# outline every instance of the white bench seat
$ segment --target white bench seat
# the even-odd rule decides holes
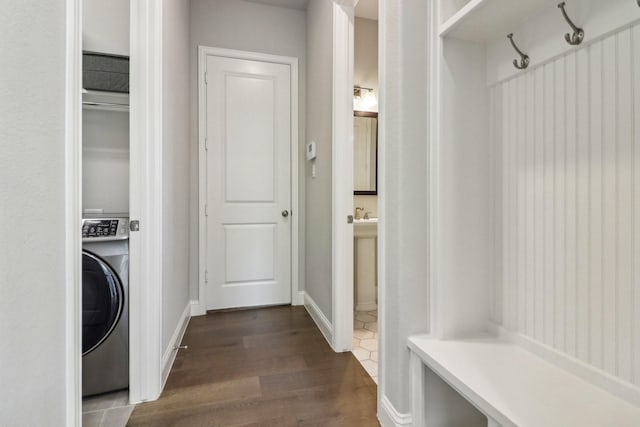
[[[461,340],[441,341],[423,335],[410,337],[408,343],[412,356],[412,377],[421,379],[425,377],[419,366],[426,366],[485,415],[489,420],[488,425],[531,427],[609,427],[640,427],[640,408],[631,404],[515,345],[490,336]],[[428,426],[429,417],[419,413],[429,411],[429,401],[424,409],[414,408],[414,425]],[[419,401],[426,398],[422,390],[424,386],[414,386],[413,391]]]

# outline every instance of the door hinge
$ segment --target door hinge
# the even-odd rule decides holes
[[[204,76],[205,84],[208,84],[208,73],[206,70]]]
[[[208,283],[208,270],[205,270],[204,273],[204,282],[207,283]]]
[[[209,138],[205,137],[204,146],[205,146],[205,150],[208,151],[208,139]]]
[[[205,204],[204,209],[204,213],[207,218],[208,216],[208,204]]]

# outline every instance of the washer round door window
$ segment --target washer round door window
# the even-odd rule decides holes
[[[83,252],[82,286],[83,284],[82,352],[83,356],[94,350],[112,333],[122,314],[124,303],[124,294],[122,285],[117,275],[109,265],[91,253]]]

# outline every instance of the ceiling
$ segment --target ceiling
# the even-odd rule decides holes
[[[369,19],[378,21],[378,0],[359,0],[355,8],[355,16],[357,17]]]
[[[378,20],[378,0],[358,0],[355,10],[355,16],[358,17],[367,19]],[[251,2],[300,10],[306,10],[308,2],[313,0],[246,0]]]

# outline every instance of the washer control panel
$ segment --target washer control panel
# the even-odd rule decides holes
[[[129,236],[129,232],[128,228],[129,222],[128,218],[118,217],[120,218],[85,218],[82,222],[82,237],[83,241],[102,241],[127,239]]]

